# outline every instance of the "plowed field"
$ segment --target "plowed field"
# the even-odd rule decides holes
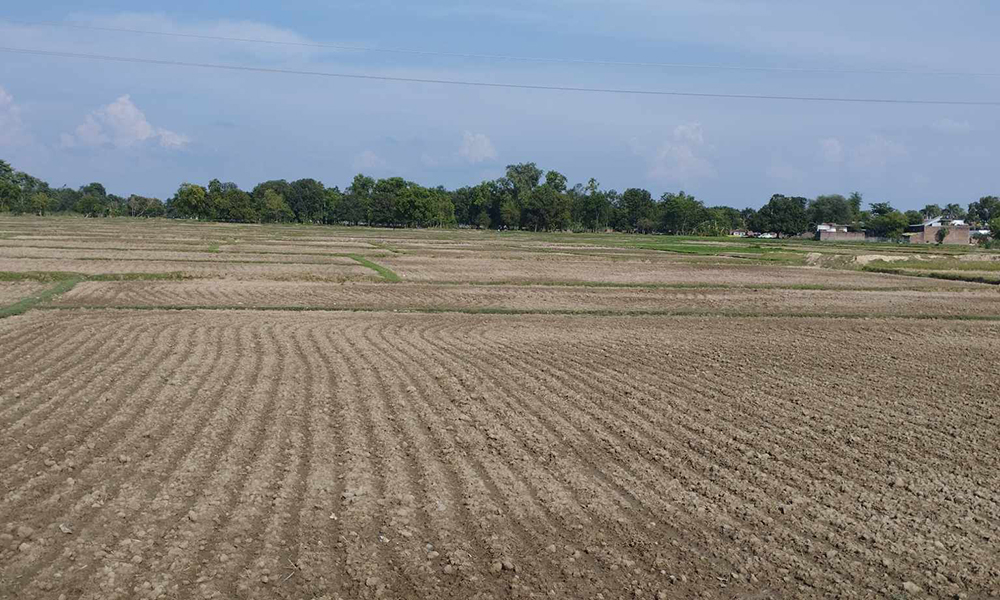
[[[3,253],[0,310],[26,299],[27,312],[0,319],[0,599],[270,598],[983,598],[1000,596],[1000,296],[993,286],[870,273],[573,245],[526,237],[481,238],[480,234],[283,227],[267,228],[136,221],[0,219],[2,242],[78,248],[49,258]],[[164,260],[219,245],[204,262]],[[457,269],[463,260],[486,264],[504,277]],[[408,264],[422,266],[422,284],[401,276]],[[477,258],[447,261],[440,249],[451,247]],[[358,271],[343,283],[330,283],[331,269]],[[332,265],[300,265],[295,253]],[[512,264],[536,265],[508,278]],[[284,260],[269,261],[272,245]]]

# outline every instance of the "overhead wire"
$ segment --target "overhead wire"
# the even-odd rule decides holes
[[[482,53],[454,52],[358,45],[262,39],[191,33],[158,31],[132,28],[104,26],[68,21],[28,21],[4,19],[4,22],[37,27],[61,27],[97,31],[126,33],[203,40],[266,44],[279,46],[422,56],[429,56],[501,61],[622,67],[636,67],[670,69],[749,71],[830,74],[856,74],[938,76],[1000,77],[1000,72],[899,69],[875,69],[742,65],[671,62],[622,61],[549,57],[536,57]]]
[[[184,61],[32,49],[0,46],[0,52],[29,55],[106,61],[235,71],[377,81],[430,84],[454,86],[571,92],[647,96],[705,98],[748,100],[772,100],[813,102],[918,105],[980,106],[1000,107],[1000,101],[881,98],[748,94],[696,92],[572,86],[527,84],[364,74],[360,73],[344,73]]]

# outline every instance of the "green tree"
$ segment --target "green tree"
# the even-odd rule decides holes
[[[289,222],[295,220],[295,214],[288,205],[282,195],[273,189],[265,189],[262,194],[260,212],[260,217],[263,222],[278,223]]]
[[[850,201],[839,194],[832,195],[822,195],[809,202],[807,209],[807,213],[810,229],[815,230],[816,226],[823,223],[850,224],[855,220],[855,212]]]
[[[650,193],[644,189],[634,188],[629,188],[622,194],[621,203],[625,225],[631,231],[640,231],[640,221],[645,219],[651,222],[654,215],[655,208],[655,204]]]
[[[863,195],[859,192],[855,191],[850,194],[848,198],[848,202],[851,207],[853,221],[857,221],[860,217],[862,210],[861,208],[863,203]]]
[[[799,197],[788,197],[778,194],[772,197],[754,216],[749,227],[758,232],[770,232],[786,236],[799,234],[808,230],[808,220],[806,214],[807,199]]]
[[[207,197],[207,191],[203,186],[187,183],[183,183],[169,203],[171,212],[179,217],[184,218],[207,219],[209,212],[206,199]]]
[[[567,196],[560,192],[560,188],[565,189],[565,178],[560,176],[555,178],[548,178],[546,183],[535,188],[529,195],[522,210],[522,227],[537,230],[562,230],[568,227],[570,219],[570,207]]]
[[[910,222],[904,214],[896,210],[891,210],[890,212],[875,216],[870,220],[869,227],[874,237],[895,240],[900,239]]]
[[[923,216],[925,220],[933,219],[942,215],[942,210],[940,206],[936,204],[928,204],[920,211]]]
[[[996,196],[986,196],[977,201],[970,203],[968,210],[968,218],[975,223],[985,224],[1000,216],[1000,199]]]
[[[287,191],[283,195],[287,203],[294,213],[298,221],[304,223],[322,222],[326,214],[326,190],[322,183],[313,179],[301,179],[291,183]]]
[[[922,212],[914,210],[909,210],[904,213],[906,217],[909,225],[917,225],[921,224],[924,220],[924,216]]]
[[[991,237],[995,240],[1000,240],[1000,216],[995,217],[989,221],[988,225],[990,232]]]
[[[702,202],[697,200],[694,196],[687,195],[683,190],[676,194],[666,193],[661,197],[660,216],[660,230],[666,233],[681,235],[691,234],[703,223],[709,220],[711,216],[706,210]]]
[[[44,216],[49,210],[52,203],[51,199],[47,194],[40,192],[35,192],[28,198],[27,207],[26,205],[27,211],[40,216]]]
[[[949,220],[964,220],[967,216],[966,210],[956,203],[949,203],[942,210],[942,216]]]
[[[0,211],[17,211],[20,206],[21,196],[21,192],[20,188],[10,181],[5,179],[0,179]]]
[[[945,227],[940,227],[935,234],[935,239],[938,245],[942,245],[946,239],[949,233],[949,228]]]
[[[358,173],[354,178],[351,185],[347,188],[338,220],[356,225],[364,222],[369,223],[369,207],[375,184],[375,179]]]
[[[880,217],[888,215],[894,212],[895,210],[890,203],[886,202],[880,202],[871,204],[870,209],[870,213],[875,217]]]

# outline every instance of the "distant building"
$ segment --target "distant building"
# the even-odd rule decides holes
[[[956,219],[946,219],[942,217],[937,217],[921,224],[908,227],[905,236],[909,243],[918,244],[938,244],[937,236],[939,231],[943,228],[947,229],[947,234],[942,243],[952,245],[971,244],[971,228],[965,221]]]
[[[831,223],[824,223],[817,226],[816,231],[816,239],[823,241],[865,241],[865,232],[850,232],[848,226]]]

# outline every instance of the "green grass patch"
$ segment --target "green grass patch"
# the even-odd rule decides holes
[[[898,268],[879,266],[870,264],[862,267],[862,271],[877,273],[926,278],[973,283],[993,285],[1000,285],[1000,277],[992,277],[967,273],[960,273],[936,271],[929,271],[913,270],[905,268]]]
[[[1000,261],[991,260],[983,261],[943,260],[910,260],[903,262],[874,261],[870,264],[881,267],[892,268],[904,268],[910,270],[961,271],[984,271],[991,272],[996,271],[1000,272]]]
[[[354,254],[350,254],[349,257],[365,267],[377,272],[385,281],[395,283],[402,281],[400,277],[394,272],[388,268],[373,262],[360,255]]]
[[[78,273],[62,272],[34,271],[27,271],[25,272],[0,272],[0,282],[22,282],[26,281],[41,282],[53,282],[62,281],[84,277]]]
[[[169,272],[165,273],[123,273],[101,274],[90,276],[86,278],[89,281],[112,282],[139,281],[179,281],[196,279],[195,276],[181,272]]]
[[[78,283],[84,279],[81,277],[75,277],[60,281],[54,286],[36,294],[23,299],[16,303],[2,308],[0,308],[0,319],[20,315],[26,312],[41,303],[47,302],[60,295],[69,291]]]

